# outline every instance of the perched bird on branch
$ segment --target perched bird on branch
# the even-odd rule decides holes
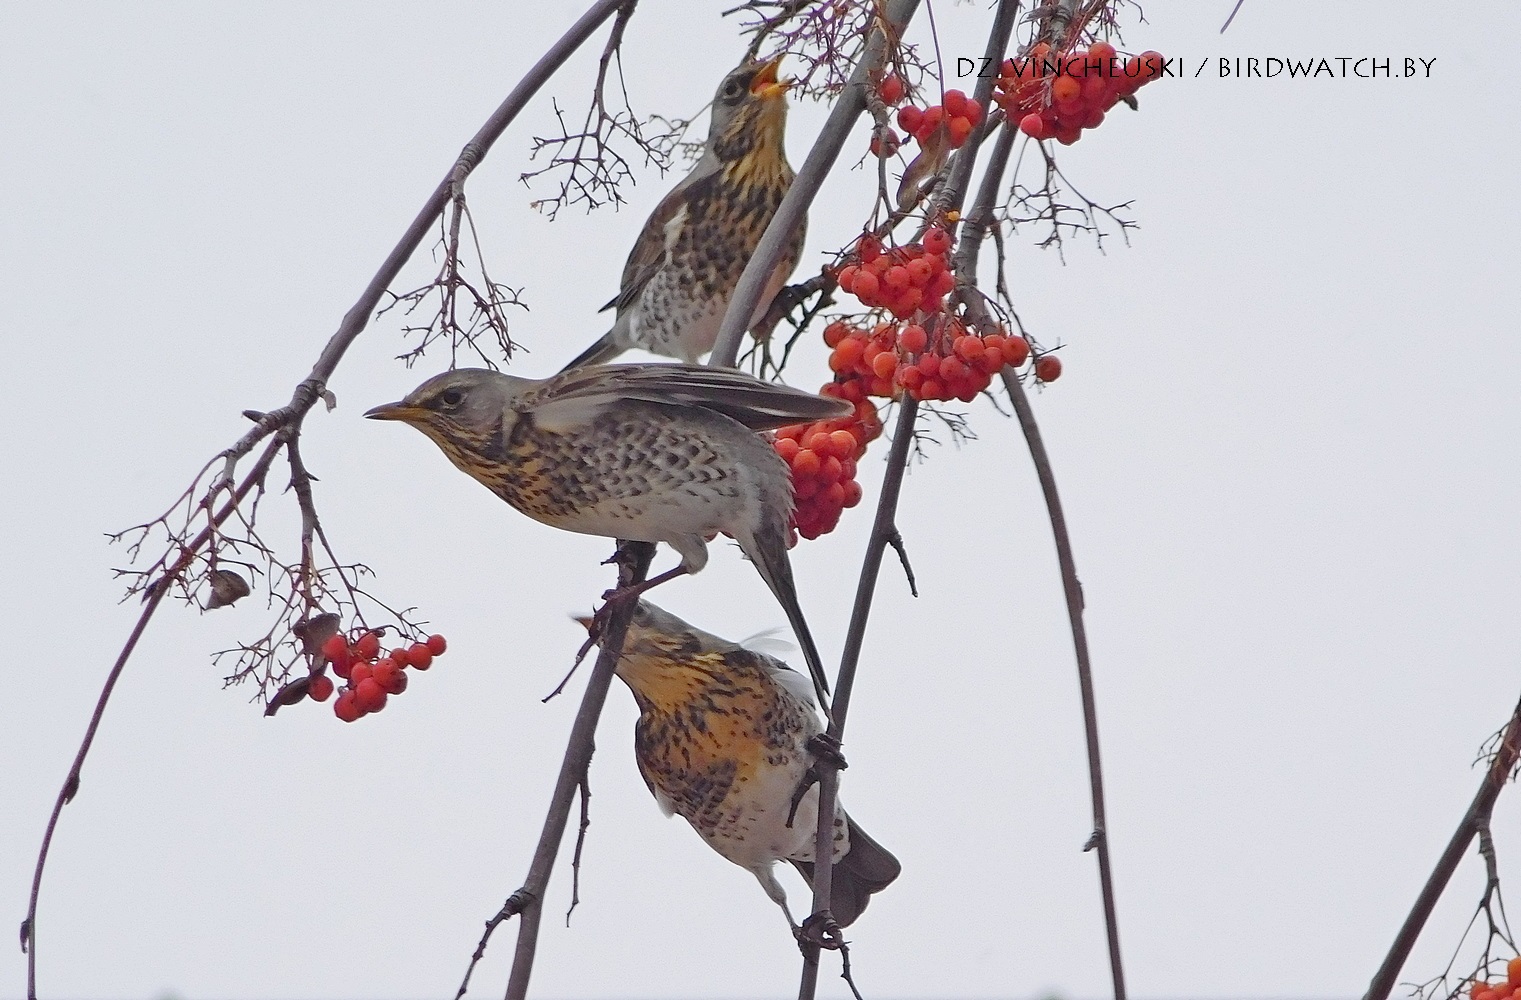
[[[401,401],[370,409],[366,417],[407,422],[431,438],[454,464],[517,509],[543,523],[574,532],[670,545],[682,558],[678,567],[637,586],[636,593],[678,575],[701,571],[708,558],[706,539],[720,531],[731,536],[748,556],[785,611],[807,659],[822,704],[828,688],[819,654],[799,605],[787,551],[788,527],[794,501],[789,469],[758,431],[845,415],[850,403],[767,382],[732,369],[665,363],[586,367],[538,381],[481,369],[458,369],[430,378]]]
[[[619,294],[602,309],[617,309],[613,328],[566,367],[605,363],[633,347],[692,363],[712,349],[735,286],[795,176],[783,149],[789,83],[777,80],[779,57],[765,64],[746,63],[727,74],[712,102],[710,134],[699,162],[659,204],[647,220],[625,264]],[[749,326],[759,321],[796,266],[801,255],[806,226],[800,225],[770,280]]]
[[[825,731],[807,679],[777,659],[700,630],[647,601],[638,602],[616,671],[635,696],[641,714],[635,730],[635,751],[639,769],[664,812],[680,814],[722,856],[754,874],[770,898],[780,906],[796,933],[784,890],[772,871],[776,861],[789,860],[812,885],[816,840],[818,789],[807,777],[818,747],[827,756],[830,748],[815,741]],[[840,927],[850,925],[866,907],[872,894],[882,890],[901,873],[897,860],[836,806],[830,910]],[[580,619],[590,629],[593,619]]]

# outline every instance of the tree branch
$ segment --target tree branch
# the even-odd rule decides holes
[[[1126,1000],[1126,992],[1113,888],[1100,749],[1090,657],[1083,618],[1084,601],[1053,470],[1030,404],[1016,373],[1006,367],[1001,375],[1026,439],[1046,503],[1052,527],[1077,662],[1089,769],[1089,779],[1094,829],[1083,849],[1097,851],[1114,1000]],[[963,234],[963,248],[972,256],[973,266],[964,271],[958,266],[958,274],[974,275],[976,251],[970,233],[975,229],[984,232],[990,224],[997,183],[991,163]],[[1067,28],[1076,0],[1063,0],[1047,19],[1043,32],[1052,38]],[[992,161],[1001,166],[1010,156],[1015,133],[1011,127],[1000,136]],[[965,303],[974,316],[986,313],[985,300],[977,294],[965,296]]]
[[[506,993],[507,1000],[524,1000],[533,966],[545,891],[566,829],[573,799],[585,781],[593,752],[595,731],[636,605],[632,600],[616,603],[599,641],[601,649],[576,716],[541,835],[522,888],[515,894],[530,897],[520,912],[519,934]],[[629,587],[643,581],[654,553],[653,543],[619,542],[619,588]]]
[[[138,620],[108,674],[80,746],[51,812],[35,864],[27,914],[21,925],[20,934],[21,947],[28,957],[28,1000],[36,1000],[36,918],[42,879],[52,840],[63,807],[73,799],[79,788],[82,767],[92,745],[108,702],[129,658],[163,600],[171,591],[167,585],[152,588]],[[218,526],[231,515],[248,492],[260,485],[275,458],[285,445],[278,439],[269,443],[260,457],[220,510],[185,551],[171,573],[178,574],[193,560],[193,553],[209,542]]]
[[[900,397],[898,419],[887,461],[887,469],[859,579],[830,712],[828,734],[841,744],[875,589],[885,551],[896,541],[901,544],[895,522],[903,478],[911,449],[919,405],[907,392]],[[833,832],[837,799],[837,772],[832,768],[820,768],[813,882],[815,915],[828,911],[832,890]],[[962,203],[985,132],[978,132],[957,154],[946,183],[935,195],[941,211],[956,209]],[[993,66],[1002,61],[1019,7],[1017,0],[1001,0],[985,48]],[[804,958],[798,1000],[812,1000],[816,996],[820,948],[812,942],[802,944]],[[1006,156],[988,168],[997,175],[984,180],[973,215],[989,215],[1007,160]],[[980,234],[970,238],[964,235],[954,265],[955,273],[974,275]],[[994,80],[979,79],[974,96],[986,108]],[[842,956],[849,961],[842,943]]]
[[[107,677],[83,741],[50,816],[36,864],[27,915],[21,927],[21,943],[28,956],[28,999],[36,1000],[36,914],[42,875],[54,832],[63,806],[72,799],[78,787],[80,768],[90,748],[112,691],[137,643],[174,582],[192,564],[201,550],[214,542],[217,529],[254,486],[261,484],[277,453],[298,433],[301,422],[319,398],[329,397],[326,384],[349,347],[365,327],[372,312],[454,194],[529,100],[598,26],[622,6],[627,0],[598,0],[532,68],[461,151],[445,179],[437,187],[322,350],[309,375],[297,385],[289,403],[271,412],[246,411],[256,425],[217,458],[224,460],[224,471],[208,502],[224,480],[230,481],[237,461],[251,452],[262,440],[279,431],[227,503],[192,542],[184,546],[168,572],[147,590],[145,608]]]
[[[1399,973],[1431,913],[1475,836],[1490,814],[1497,799],[1521,757],[1521,703],[1517,704],[1478,791],[1429,877],[1364,995],[1363,1000],[1386,1000],[1396,985]]]
[[[1094,829],[1084,850],[1093,849],[1097,852],[1109,955],[1115,1000],[1125,1000],[1126,995],[1112,880],[1100,749],[1090,657],[1083,618],[1084,600],[1054,474],[1032,408],[1017,375],[1006,370],[1002,377],[1027,441],[1047,505],[1055,542],[1077,662],[1088,757],[1090,789]]]

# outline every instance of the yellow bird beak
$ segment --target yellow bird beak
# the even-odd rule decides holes
[[[765,100],[770,100],[782,96],[792,85],[793,81],[778,81],[778,70],[784,56],[780,55],[767,63],[763,64],[753,77],[750,87],[752,94]]]
[[[399,401],[377,406],[365,412],[363,416],[370,419],[411,422],[418,413],[418,409],[403,402]]]

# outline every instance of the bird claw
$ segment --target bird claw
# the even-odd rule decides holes
[[[837,770],[847,769],[848,765],[842,753],[840,741],[826,733],[818,733],[807,742],[806,747],[815,759],[815,766],[821,765]]]
[[[829,910],[827,909],[815,913],[805,919],[801,926],[794,929],[794,935],[801,949],[812,946],[833,951],[841,950],[846,945],[842,929]]]
[[[796,812],[805,793],[820,780],[819,768],[824,767],[837,771],[849,767],[842,753],[840,741],[827,733],[820,732],[806,742],[806,747],[813,759],[792,795],[789,810],[785,824],[785,828],[792,828]]]

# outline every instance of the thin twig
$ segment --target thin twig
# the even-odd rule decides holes
[[[1114,896],[1095,700],[1090,657],[1083,618],[1084,600],[1053,470],[1028,398],[1016,374],[1005,369],[1003,380],[1027,441],[1046,502],[1055,542],[1077,662],[1088,757],[1090,788],[1094,829],[1085,849],[1093,849],[1097,854],[1113,988],[1115,1000],[1125,1000],[1126,994]]]
[[[1097,855],[1114,1000],[1125,1000],[1126,994],[1113,886],[1096,709],[1090,659],[1083,616],[1083,597],[1054,475],[1035,417],[1017,374],[1006,368],[1001,375],[1027,442],[1048,509],[1061,574],[1078,669],[1089,770],[1090,791],[1094,828],[1083,850],[1095,850]],[[975,207],[969,216],[961,247],[974,257],[982,239],[980,231],[974,241],[970,231],[977,227],[985,231],[991,222],[992,191],[987,187],[993,171],[991,164]],[[1052,39],[1067,28],[1075,0],[1062,0],[1047,18],[1044,31]],[[1013,145],[1013,129],[1002,134],[994,152],[994,161],[1007,160]],[[986,301],[980,294],[962,296],[974,319],[986,310]],[[971,276],[976,265],[963,271],[958,266],[958,274]],[[981,210],[985,194],[988,198],[986,212]]]
[[[1238,0],[1220,30],[1221,34],[1225,33],[1236,16],[1245,0]]]
[[[1517,704],[1477,793],[1448,843],[1370,984],[1362,1000],[1386,1000],[1396,985],[1399,974],[1425,924],[1482,823],[1486,821],[1497,799],[1521,757],[1521,703]]]
[[[545,822],[521,892],[533,896],[520,913],[519,933],[506,994],[507,1000],[523,1000],[526,996],[536,951],[544,894],[567,826],[572,800],[587,774],[594,747],[595,731],[636,605],[632,600],[615,604],[599,640],[601,648],[574,721]],[[628,587],[643,581],[654,553],[653,543],[619,542],[619,588]]]
[[[579,895],[580,874],[583,851],[587,832],[591,823],[589,802],[591,794],[589,787],[589,773],[582,773],[578,788],[580,807],[580,821],[572,861],[572,892],[571,901],[565,916],[567,928],[570,924],[571,915],[580,902]]]
[[[477,965],[484,957],[488,943],[496,928],[511,917],[519,914],[532,898],[528,893],[520,889],[509,896],[498,913],[486,921],[484,931],[467,967],[466,972],[453,1000],[460,1000],[466,994],[469,982]]]
[[[1083,596],[1055,478],[1034,414],[1017,374],[1006,368],[1001,375],[1027,442],[1048,509],[1061,574],[1078,669],[1089,770],[1090,793],[1094,828],[1084,850],[1095,850],[1097,854],[1114,1000],[1125,1000],[1126,993],[1113,888],[1100,748],[1090,659],[1083,616]],[[1001,136],[993,157],[1007,159],[1013,143],[1013,130]],[[985,301],[979,296],[968,296],[967,307],[974,315],[985,310]],[[967,224],[986,227],[991,219],[974,210]],[[963,247],[972,242],[965,231]]]
[[[876,585],[886,548],[897,540],[896,513],[917,419],[917,401],[907,393],[901,398],[897,424],[887,460],[887,469],[859,579],[829,717],[828,735],[841,744]],[[814,916],[828,912],[832,889],[833,833],[837,795],[837,771],[824,767],[820,771],[813,878]],[[935,194],[941,212],[961,206],[983,135],[979,132],[959,151],[945,186]],[[987,53],[994,65],[1001,61],[1017,16],[1018,0],[1001,0],[987,41]],[[815,942],[803,943],[803,960],[798,1000],[812,1000],[816,996],[820,949]],[[975,274],[975,248],[980,239],[963,243],[953,269],[958,273]],[[989,212],[1000,183],[1005,161],[997,165],[997,178],[983,184],[980,194],[987,193],[988,204],[975,207],[972,214]],[[990,78],[979,80],[974,96],[986,107],[994,83]],[[842,963],[848,976],[848,953],[842,945]],[[854,993],[854,981],[847,979]]]

